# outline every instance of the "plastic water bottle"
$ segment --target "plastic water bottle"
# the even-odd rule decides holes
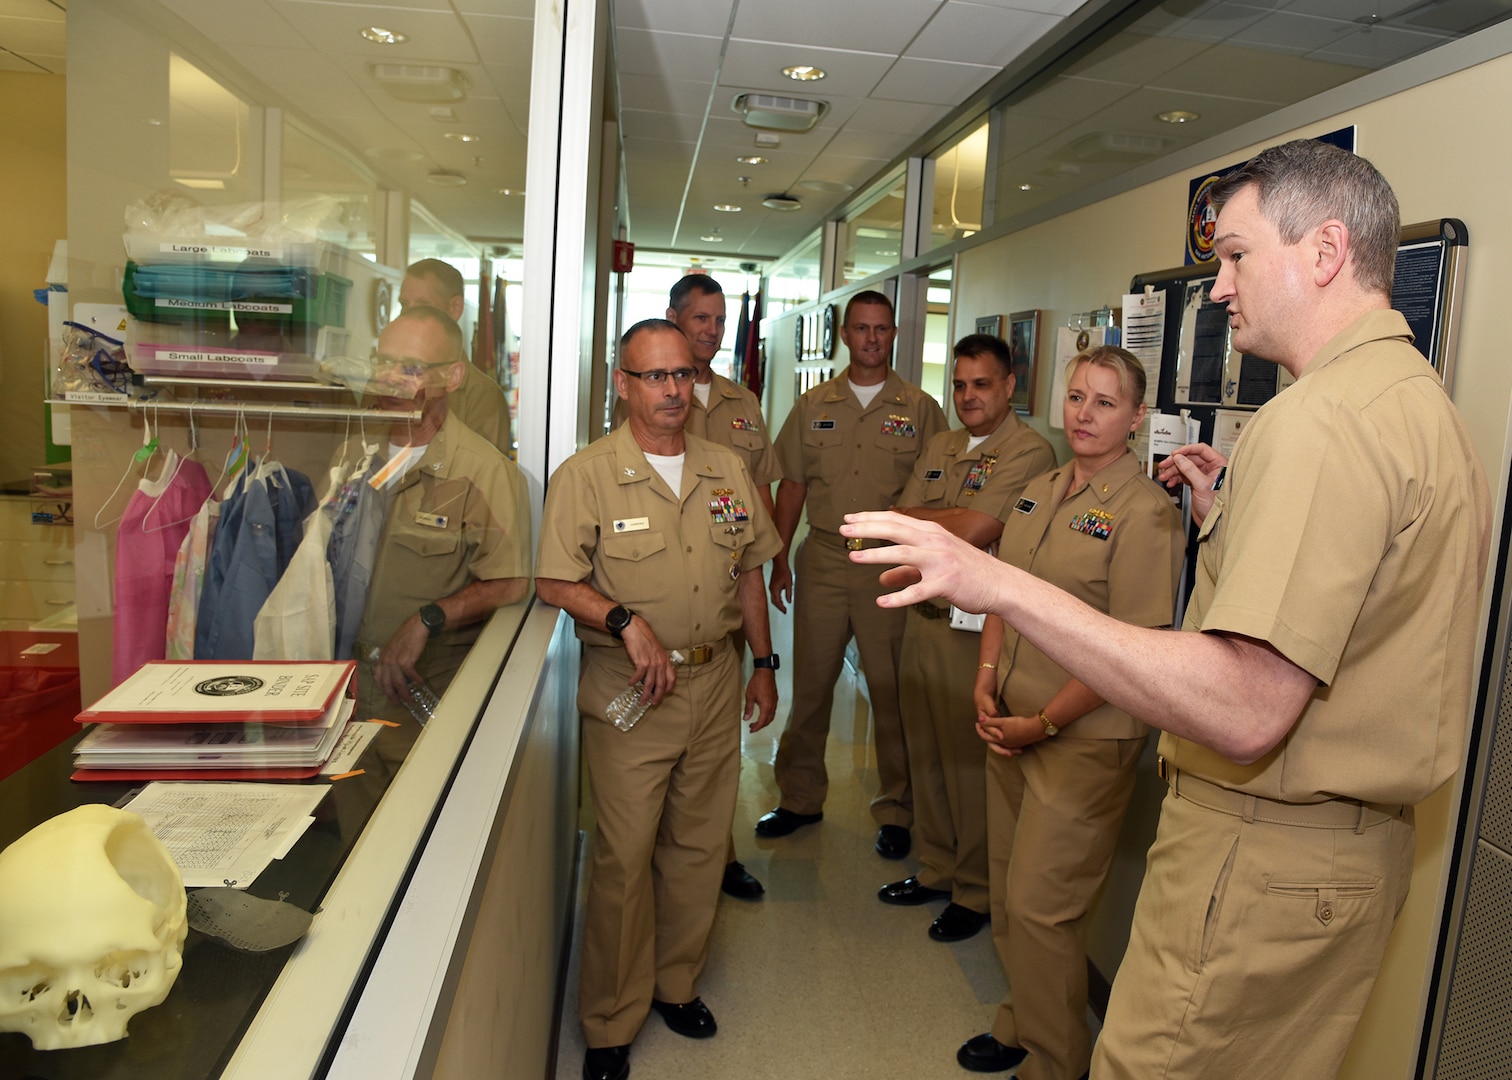
[[[407,709],[422,727],[433,718],[440,699],[424,681],[408,681],[407,686],[412,700],[405,705]],[[368,661],[376,665],[381,655],[381,649],[374,645],[368,652]]]
[[[651,705],[642,700],[644,691],[644,682],[626,688],[613,698],[606,708],[605,717],[619,730],[629,732],[643,717]],[[669,655],[673,665],[683,664],[684,660],[680,652],[675,650]]]

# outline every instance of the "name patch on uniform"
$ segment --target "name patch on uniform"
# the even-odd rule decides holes
[[[415,514],[415,523],[423,526],[442,529],[446,528],[449,520],[446,515],[422,511]]]
[[[746,431],[755,431],[760,430],[760,426],[758,422],[748,418],[738,417],[731,420],[731,426],[733,430]]]
[[[811,422],[811,430],[834,430],[837,422],[833,419],[819,419]]]
[[[1070,528],[1077,531],[1105,541],[1110,537],[1114,521],[1114,516],[1106,511],[1094,508],[1086,511],[1070,521]]]
[[[939,480],[943,475],[943,469],[927,469],[924,474],[924,480],[929,481]]]
[[[716,493],[716,497],[708,502],[712,522],[722,524],[732,522],[745,522],[750,520],[748,512],[742,499],[734,497],[727,489],[719,489]]]
[[[1014,511],[1025,514],[1032,514],[1038,503],[1034,500],[1024,498],[1019,498],[1014,505]]]
[[[638,517],[627,519],[616,519],[613,523],[613,532],[620,533],[649,530],[649,517]]]
[[[967,495],[973,495],[982,489],[990,476],[997,460],[997,455],[986,455],[979,461],[973,464],[963,483],[963,492]]]
[[[916,438],[916,427],[909,416],[896,414],[890,414],[881,424],[881,434],[898,437],[911,438]]]

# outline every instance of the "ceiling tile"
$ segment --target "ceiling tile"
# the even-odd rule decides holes
[[[687,113],[702,113],[709,103],[711,87],[709,80],[681,79],[666,79],[634,74],[622,74],[619,83],[622,107],[651,111]],[[715,99],[724,98],[724,94],[718,94]]]
[[[1056,16],[970,3],[951,2],[943,8],[907,49],[905,55],[918,58],[993,65],[1000,69],[1027,49],[1039,38],[1057,27],[1062,20]]]
[[[734,0],[615,0],[614,10],[615,24],[620,30],[637,29],[698,34],[723,38],[729,25]]]
[[[1234,45],[1304,54],[1327,48],[1355,30],[1353,24],[1337,20],[1304,15],[1295,15],[1289,12],[1277,12],[1265,17],[1232,36],[1228,42]]]
[[[492,64],[505,63],[529,65],[532,59],[534,19],[526,17],[480,14],[464,15],[464,22],[474,41],[478,56]]]
[[[892,65],[895,56],[890,54],[805,48],[797,55],[793,46],[737,39],[730,42],[720,74],[721,85],[734,85],[786,96],[823,99],[833,96],[863,97],[870,93]],[[782,68],[795,63],[815,64],[827,71],[827,78],[815,83],[797,84],[781,75]]]
[[[371,24],[373,2],[363,7],[309,2],[305,0],[271,0],[272,7],[309,42],[316,43],[328,54],[355,54],[370,62],[379,61],[412,64],[434,64],[478,63],[480,59],[463,22],[448,6],[445,10],[416,10],[412,7],[379,13],[388,28],[406,34],[409,41],[397,46],[378,45],[361,37],[360,30]]]
[[[1252,100],[1270,101],[1278,104],[1294,102],[1341,84],[1364,73],[1363,66],[1331,63],[1231,45],[1219,45],[1205,51],[1160,77],[1162,87],[1200,92],[1231,86]],[[1234,72],[1245,72],[1242,85],[1235,85]]]
[[[899,55],[936,12],[946,7],[937,0],[887,0],[885,17],[880,17],[876,0],[825,0],[824,4],[806,0],[746,0],[737,11],[732,37],[755,42],[774,42],[790,52],[786,63],[816,63],[827,70],[827,65],[807,57],[808,50],[830,49]]]
[[[722,42],[720,38],[676,33],[654,33],[644,30],[620,27],[615,34],[616,47],[615,56],[619,73],[652,76],[662,78],[711,77],[718,66]]]
[[[895,102],[910,102],[952,106],[958,104],[997,74],[999,69],[989,66],[918,59],[905,57],[899,60],[873,91],[872,97]]]
[[[1450,39],[1442,36],[1399,30],[1387,27],[1356,29],[1328,47],[1309,54],[1307,58],[1379,69],[1444,44]]]

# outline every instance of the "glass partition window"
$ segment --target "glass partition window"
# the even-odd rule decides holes
[[[789,310],[816,302],[823,289],[820,274],[822,243],[822,231],[816,232],[789,256],[773,269],[767,282],[764,315],[769,318],[774,318]]]
[[[930,250],[973,235],[989,222],[984,221],[984,184],[988,149],[989,123],[984,119],[974,130],[948,148],[930,156],[933,163],[933,195],[929,245]]]
[[[195,193],[198,201],[213,202],[234,201],[255,197],[261,182],[261,130],[253,132],[253,111],[248,104],[180,55],[168,54],[168,122],[169,175],[176,184]]]
[[[898,265],[900,261],[905,212],[906,170],[899,170],[877,196],[862,205],[842,220],[838,245],[840,270],[837,286],[854,283]]]
[[[922,361],[921,387],[939,403],[948,416],[953,415],[950,404],[950,370],[951,354],[950,327],[953,271],[950,265],[931,271],[927,284],[925,326]]]

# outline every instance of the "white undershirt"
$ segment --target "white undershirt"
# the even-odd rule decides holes
[[[390,441],[387,461],[398,461],[394,472],[388,481],[390,485],[398,482],[417,461],[423,456],[424,447],[414,448],[408,445],[401,445]],[[415,452],[416,448],[421,452]]]
[[[647,453],[645,455],[648,462],[664,480],[675,495],[680,497],[680,489],[685,457],[685,453],[673,456],[654,455]]]
[[[965,451],[969,453],[974,450],[988,439],[990,435],[982,436],[970,436],[966,445]]]
[[[863,409],[868,407],[885,386],[885,382],[864,386],[858,385],[853,381],[847,380],[850,388],[858,399]]]
[[[712,387],[712,377],[709,383],[694,383],[694,392],[701,404],[707,408],[711,393]]]

